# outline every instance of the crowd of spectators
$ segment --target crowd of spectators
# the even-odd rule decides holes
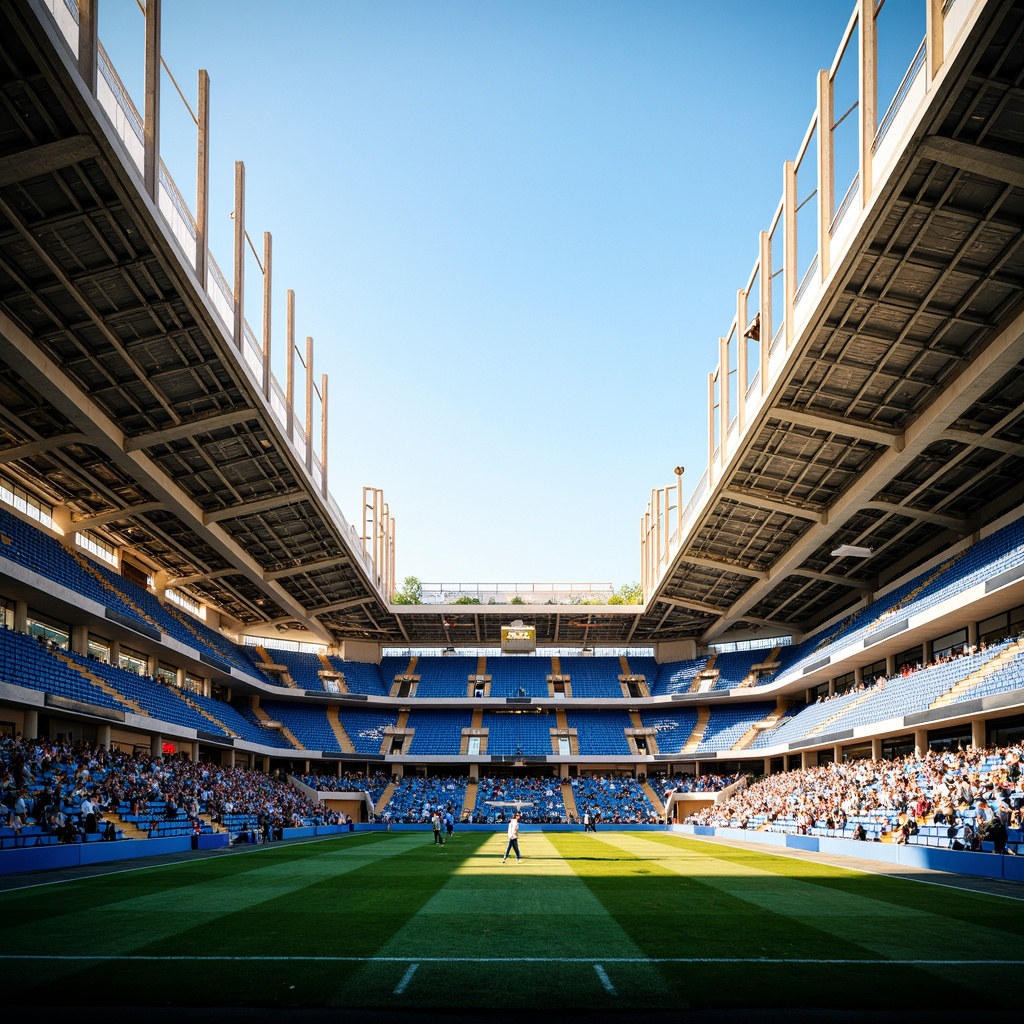
[[[496,778],[486,777],[479,780],[476,803],[468,820],[473,823],[498,824],[506,822],[519,809],[523,823],[565,824],[567,816],[559,779],[551,777],[545,778]]]
[[[377,820],[386,824],[414,824],[429,823],[435,811],[443,818],[450,814],[457,821],[462,813],[468,779],[464,777],[438,777],[406,776],[399,781],[387,805],[378,816]]]
[[[667,798],[676,792],[686,793],[695,792],[719,792],[736,782],[739,776],[709,773],[705,773],[698,776],[691,773],[677,773],[671,776],[660,774],[649,776],[649,780],[656,792],[662,793]]]
[[[974,749],[908,755],[890,760],[853,760],[770,775],[737,792],[719,804],[702,809],[686,818],[686,823],[722,827],[757,828],[783,819],[793,823],[793,830],[804,834],[816,828],[842,830],[852,818],[874,817],[882,831],[900,833],[894,837],[903,842],[923,823],[940,824],[953,828],[965,821],[983,823],[990,814],[998,818],[1008,830],[1024,826],[1024,792],[1021,787],[1022,746],[1013,746],[986,750]]]
[[[397,781],[397,777],[385,772],[364,773],[347,771],[340,774],[311,773],[303,775],[295,775],[296,779],[317,792],[365,792],[369,794],[375,806],[392,781]]]
[[[658,824],[661,819],[639,781],[629,776],[619,777],[606,777],[583,776],[571,779],[578,816],[581,820],[587,817],[596,824]]]
[[[86,744],[7,737],[0,738],[0,788],[7,824],[17,831],[29,824],[39,825],[43,832],[57,835],[68,843],[99,830],[104,815],[122,811],[137,820],[178,820],[197,823],[204,819],[223,825],[239,815],[258,820],[267,832],[300,825],[341,824],[341,817],[324,805],[307,800],[297,789],[281,779],[238,766],[228,767],[190,761],[182,756],[159,757]]]

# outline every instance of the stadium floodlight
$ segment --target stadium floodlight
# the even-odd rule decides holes
[[[848,544],[842,544],[831,552],[832,557],[845,557],[868,558],[873,554],[873,550],[867,547]]]

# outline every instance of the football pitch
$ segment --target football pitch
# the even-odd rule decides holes
[[[0,894],[0,954],[7,1007],[33,1003],[82,1007],[84,993],[105,1006],[321,1008],[602,1011],[656,1009],[843,1007],[879,1008],[1011,1008],[1019,1003],[1024,917],[1020,898],[963,890],[655,832],[523,833],[523,862],[502,864],[504,834],[460,833],[441,849],[427,832],[362,833],[298,844],[278,844],[155,866],[120,866],[98,876],[56,881],[39,874]]]

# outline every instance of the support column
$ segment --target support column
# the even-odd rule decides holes
[[[842,764],[843,758],[841,745],[837,744],[833,746],[833,763],[838,764]]]
[[[719,341],[719,444],[720,465],[724,469],[728,463],[727,444],[730,417],[729,400],[729,379],[728,340],[720,336]]]
[[[977,647],[979,642],[979,638],[978,621],[972,620],[967,623],[968,645],[971,646]]]
[[[944,0],[928,0],[926,7],[926,23],[927,67],[929,79],[929,87],[939,72],[944,62],[945,42],[944,37],[944,18],[943,14]]]
[[[26,708],[23,715],[23,722],[22,735],[24,739],[29,740],[39,738],[38,732],[39,728],[38,715],[38,711],[33,708]]]
[[[877,126],[877,47],[876,24],[874,15],[876,0],[858,0],[858,18],[860,47],[859,60],[859,88],[858,109],[860,140],[860,188],[862,208],[867,208],[873,189],[873,151],[874,137]]]
[[[312,474],[313,454],[312,427],[313,405],[313,338],[307,335],[306,343],[305,376],[306,382],[304,437],[305,449],[305,462],[308,473]]]
[[[762,773],[765,777],[771,774],[771,760],[768,756],[763,759],[763,768]]]
[[[328,404],[328,374],[322,374],[321,381],[321,470],[322,480],[321,489],[324,496],[329,497],[328,482]],[[393,521],[391,526],[392,536],[392,545],[393,547],[394,527]],[[388,591],[389,595],[395,591],[392,585]]]
[[[714,374],[709,372],[708,379],[708,459],[709,489],[716,476],[714,455],[715,445],[715,427]]]
[[[146,191],[154,202],[158,202],[159,180],[159,157],[160,81],[161,77],[160,46],[161,0],[147,0],[145,14],[145,58],[144,153],[144,180]]]
[[[882,759],[882,740],[879,736],[871,739],[871,759],[877,761]]]
[[[984,718],[976,718],[971,721],[972,739],[972,746],[978,749],[982,749],[986,747],[986,723]]]
[[[18,632],[25,633],[28,627],[28,605],[27,601],[21,600],[16,600],[14,606],[13,628]]]
[[[150,742],[151,758],[156,759],[163,757],[163,735],[157,732],[150,733]]]
[[[196,250],[195,257],[196,277],[203,292],[207,291],[208,240],[209,228],[209,74],[204,70],[200,70],[198,81],[196,212]]]
[[[293,290],[288,290],[286,294],[286,332],[285,383],[286,429],[288,442],[293,442],[294,414],[294,364],[295,342],[295,294]]]
[[[99,0],[78,0],[79,24],[79,39],[78,70],[86,85],[89,95],[95,96],[96,86],[98,43],[98,8]]]
[[[738,289],[737,294],[737,367],[738,381],[737,396],[738,436],[742,436],[746,420],[746,401],[748,368],[747,349],[747,340],[744,335],[747,322],[747,297],[744,289]]]
[[[763,396],[768,389],[770,343],[774,335],[774,327],[772,303],[772,274],[771,241],[768,231],[761,231],[759,236],[760,254],[760,314],[761,318],[759,336],[760,374],[760,391]]]
[[[243,161],[236,161],[235,166],[234,197],[234,269],[233,292],[233,339],[237,350],[244,353],[245,338],[244,333],[244,295],[245,233],[245,170]]]
[[[831,267],[831,225],[834,214],[834,143],[832,129],[834,116],[833,89],[828,70],[820,70],[818,77],[818,111],[817,115],[818,143],[818,173],[819,237],[818,241],[819,261],[819,280],[825,282]]]
[[[928,749],[927,729],[916,729],[914,733],[915,752],[915,756],[920,757],[924,755]]]
[[[794,315],[797,283],[797,208],[798,202],[796,165],[794,161],[786,161],[784,165],[783,198],[783,214],[784,286],[783,290],[784,298],[783,322],[785,323],[785,345],[787,350],[795,343]]]
[[[70,650],[74,653],[85,657],[88,653],[88,626],[83,624],[71,626],[69,641]]]
[[[890,678],[896,674],[896,657],[894,653],[886,656],[885,663],[886,661],[886,674],[887,678]]]
[[[801,761],[801,768],[805,769],[810,768],[815,766],[817,756],[815,752],[807,751],[802,751],[800,755]]]
[[[109,750],[111,742],[111,728],[109,724],[101,723],[97,725],[96,742],[97,746]]]
[[[263,372],[262,387],[265,398],[269,401],[271,394],[271,350],[272,312],[272,240],[270,232],[264,232],[263,294]]]

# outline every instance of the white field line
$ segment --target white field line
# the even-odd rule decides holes
[[[604,957],[603,963],[644,964],[752,964],[939,966],[946,965],[969,966],[1024,966],[1024,959],[950,959],[826,958],[759,957]],[[246,956],[212,955],[144,955],[112,953],[103,955],[13,954],[0,954],[0,962],[29,961],[89,961],[102,962],[114,960],[129,962],[317,962],[340,963],[410,963],[410,956],[374,956],[364,957],[346,956],[268,955]],[[416,957],[416,963],[492,963],[593,964],[593,959],[585,957]]]
[[[594,964],[594,969],[604,988],[610,995],[615,996],[618,994],[606,971],[601,964]]]
[[[411,964],[394,991],[393,995],[402,995],[410,982],[419,965],[418,963]]]

